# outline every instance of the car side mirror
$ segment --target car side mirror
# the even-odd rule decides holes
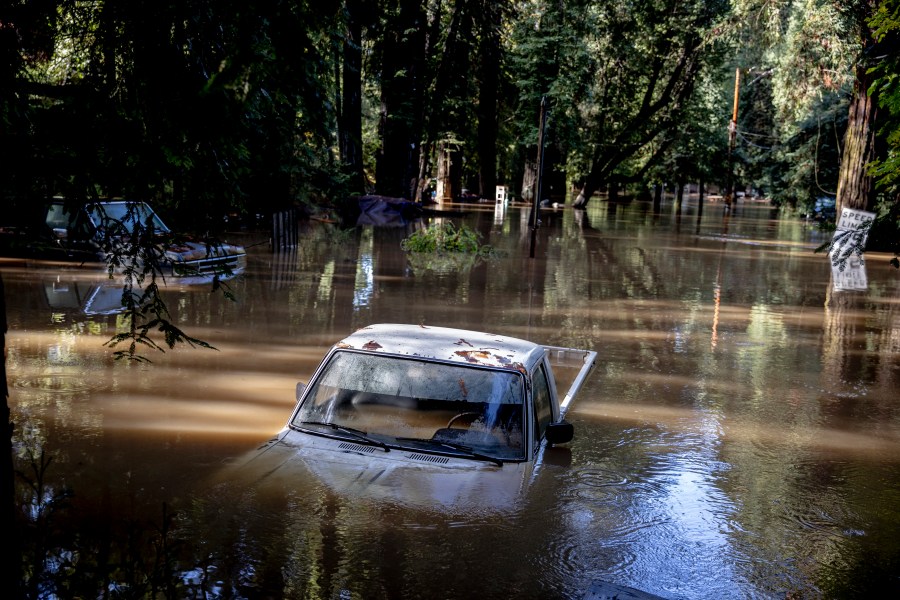
[[[306,384],[302,382],[298,382],[296,385],[295,397],[298,402],[302,396],[306,388]]]
[[[574,428],[572,424],[566,421],[562,421],[557,423],[549,423],[545,431],[545,437],[548,443],[552,445],[567,443],[573,439],[574,433]]]

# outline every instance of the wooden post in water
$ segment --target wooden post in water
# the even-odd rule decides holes
[[[657,183],[654,185],[653,208],[653,214],[656,215],[660,214],[661,210],[662,197],[663,191],[663,187],[662,183]]]
[[[281,234],[279,218],[279,212],[276,211],[272,213],[271,238],[271,245],[273,252],[280,248],[281,240],[280,236]]]
[[[703,211],[704,197],[704,193],[705,181],[701,176],[698,183],[698,203],[697,216],[699,221],[702,216]]]
[[[684,195],[684,190],[685,184],[683,180],[679,179],[676,183],[676,194],[674,206],[675,213],[679,215],[681,214]]]

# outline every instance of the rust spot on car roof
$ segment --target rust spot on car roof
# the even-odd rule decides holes
[[[361,347],[365,350],[371,350],[373,351],[382,348],[382,346],[373,340],[371,340],[365,344]]]
[[[464,345],[466,345],[470,347],[474,347],[472,344],[461,338],[454,344],[459,346]]]
[[[477,364],[484,364],[490,366],[499,366],[514,369],[525,373],[526,369],[522,363],[513,363],[509,357],[494,353],[487,349],[480,349],[478,350],[457,350],[454,354],[466,360],[467,362]]]
[[[481,363],[490,360],[491,356],[489,352],[482,350],[460,350],[455,352],[456,355],[464,358],[467,362],[474,363]]]

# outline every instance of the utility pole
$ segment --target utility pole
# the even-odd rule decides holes
[[[545,95],[541,100],[538,138],[537,161],[537,171],[531,217],[531,231],[530,258],[535,258],[535,250],[537,230],[539,226],[539,207],[542,197],[542,188],[544,157],[544,133],[547,115],[547,101]]]
[[[728,150],[726,187],[724,197],[727,207],[730,208],[733,200],[733,156],[736,143],[737,120],[738,116],[740,80],[740,68],[736,68],[735,77],[733,111],[731,120],[729,124],[729,141]]]

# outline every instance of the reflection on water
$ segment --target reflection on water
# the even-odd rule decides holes
[[[163,501],[178,512],[184,539],[204,540],[205,565],[190,565],[215,580],[233,582],[235,595],[310,597],[582,597],[592,580],[612,581],[671,598],[845,597],[896,589],[900,565],[900,283],[886,256],[867,255],[864,291],[835,284],[827,256],[812,253],[828,236],[807,222],[779,217],[766,207],[740,204],[732,214],[710,203],[700,219],[690,203],[680,217],[640,202],[618,205],[598,201],[588,212],[545,210],[535,259],[529,259],[528,209],[469,205],[464,219],[500,257],[464,268],[432,268],[411,263],[398,247],[411,228],[370,228],[336,236],[313,228],[293,251],[271,255],[265,245],[253,246],[246,274],[232,283],[237,303],[198,287],[170,288],[164,293],[178,325],[218,350],[182,349],[151,355],[152,365],[116,363],[103,343],[124,325],[117,315],[84,307],[98,283],[94,275],[43,264],[2,263],[10,319],[8,366],[18,443],[44,448],[56,458],[48,476],[75,491],[73,510],[109,523],[128,520],[157,521]],[[371,322],[411,322],[489,330],[555,345],[597,349],[598,365],[567,416],[577,427],[569,464],[543,464],[516,510],[501,517],[484,514],[453,515],[367,499],[338,497],[317,479],[293,472],[262,492],[251,482],[222,478],[223,468],[279,431],[291,412],[296,381],[307,381],[329,344]]]

